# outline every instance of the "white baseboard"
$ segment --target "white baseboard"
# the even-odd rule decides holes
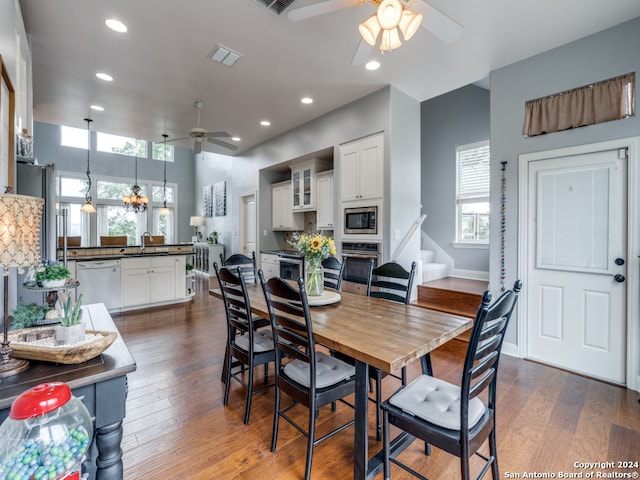
[[[459,278],[464,278],[468,279],[477,280],[489,281],[489,272],[468,270],[454,269],[450,275],[451,276]]]
[[[502,351],[500,352],[510,356],[517,357],[519,358],[518,348],[517,344],[511,343],[503,342]]]

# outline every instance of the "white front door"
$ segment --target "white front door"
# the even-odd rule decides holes
[[[256,200],[254,194],[241,196],[241,245],[242,253],[251,257],[251,253],[255,251],[256,247],[256,225],[257,221],[256,212]]]
[[[527,337],[527,354],[529,358],[623,385],[626,381],[626,346],[627,262],[632,259],[627,258],[627,160],[621,149],[550,158],[528,162],[527,261],[528,280]]]

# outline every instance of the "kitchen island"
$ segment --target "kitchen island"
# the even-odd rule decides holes
[[[0,423],[7,417],[12,403],[23,392],[43,383],[56,382],[64,382],[71,388],[73,395],[81,399],[94,421],[94,438],[83,463],[83,471],[88,474],[88,479],[122,480],[123,473],[121,441],[123,432],[122,423],[126,413],[127,375],[136,370],[136,363],[123,340],[106,308],[102,303],[83,306],[83,318],[88,330],[110,331],[118,333],[118,338],[103,353],[92,359],[82,363],[73,365],[66,365],[30,360],[28,369],[20,374],[4,378],[0,382]]]

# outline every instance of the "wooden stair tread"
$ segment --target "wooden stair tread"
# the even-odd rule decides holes
[[[424,287],[470,293],[471,294],[476,294],[481,296],[488,288],[488,281],[476,280],[452,277],[447,277],[441,279],[433,280],[420,285],[419,288]]]

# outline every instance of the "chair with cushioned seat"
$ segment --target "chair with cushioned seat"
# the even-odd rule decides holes
[[[324,272],[324,286],[335,290],[340,291],[343,277],[345,264],[343,259],[342,264],[338,259],[333,256],[330,256],[322,261],[322,265]]]
[[[220,256],[221,265],[225,267],[240,267],[241,271],[246,283],[257,283],[258,280],[257,275],[257,266],[256,262],[255,251],[253,251],[250,257],[243,254],[233,254],[225,260],[222,253]]]
[[[276,451],[279,419],[283,418],[307,437],[307,450],[304,480],[310,479],[313,449],[318,443],[354,424],[353,419],[341,425],[319,438],[315,440],[315,422],[320,407],[331,404],[334,411],[336,402],[340,401],[354,407],[342,398],[355,392],[355,367],[316,349],[309,306],[303,280],[299,278],[297,289],[282,279],[275,277],[265,281],[262,270],[258,271],[268,309],[277,353],[276,358],[276,389],[271,451]],[[308,426],[306,430],[295,421],[288,413],[298,404],[306,406],[308,410]],[[285,407],[281,405],[283,393],[292,398],[292,402]]]
[[[274,385],[268,383],[268,364],[275,360],[275,351],[271,329],[266,328],[260,329],[255,327],[245,280],[239,267],[220,267],[214,262],[214,268],[219,282],[226,314],[227,326],[227,340],[224,365],[225,373],[225,390],[223,404],[228,404],[231,379],[235,379],[247,389],[244,419],[246,425],[249,421],[252,396]],[[254,388],[254,368],[260,365],[264,365],[264,386],[258,389]]]
[[[408,434],[459,457],[461,464],[461,479],[466,480],[470,479],[469,458],[474,453],[484,460],[485,464],[477,478],[482,478],[491,466],[493,480],[499,480],[495,429],[496,383],[500,354],[505,333],[522,285],[518,279],[512,290],[505,292],[491,305],[491,292],[485,292],[480,306],[477,311],[463,367],[460,386],[454,385],[432,376],[422,375],[410,384],[404,387],[382,404],[383,416],[384,480],[390,479],[390,463],[395,463],[421,480],[426,478],[397,459],[392,450],[389,434],[389,425],[393,425],[402,430],[401,436]],[[479,448],[489,439],[489,456],[480,453]],[[479,397],[486,389],[486,403]]]

